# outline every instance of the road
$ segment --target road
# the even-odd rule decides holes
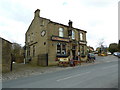
[[[118,88],[118,58],[114,56],[110,55],[112,56],[102,57],[98,57],[97,55],[96,62],[96,63],[90,65],[80,66],[72,67],[69,69],[64,70],[62,71],[58,71],[50,73],[47,73],[35,76],[25,77],[27,78],[22,78],[14,80],[10,80],[10,81],[3,82],[3,88]]]

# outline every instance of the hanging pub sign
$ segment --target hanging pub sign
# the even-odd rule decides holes
[[[69,42],[69,38],[65,38],[56,36],[52,36],[51,40],[52,39],[54,41],[58,41]]]

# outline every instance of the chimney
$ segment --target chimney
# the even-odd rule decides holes
[[[71,29],[72,27],[72,23],[73,23],[70,19],[68,24]]]
[[[34,13],[34,17],[40,17],[39,12],[40,14],[40,10],[38,8]]]
[[[72,21],[70,19],[68,25],[69,25],[68,30],[68,36],[72,36]]]

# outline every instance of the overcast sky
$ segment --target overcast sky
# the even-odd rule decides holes
[[[73,27],[88,31],[87,32],[87,45],[93,46],[94,48],[98,46],[98,42],[102,39],[104,39],[104,45],[110,46],[108,45],[111,43],[117,43],[118,41],[118,1],[120,0],[0,0],[0,37],[4,38],[12,42],[16,42],[22,45],[24,45],[25,39],[25,33],[27,30],[34,16],[34,12],[36,9],[40,9],[40,16],[46,18],[47,18],[53,21],[58,22],[63,24],[68,25],[68,21],[71,20],[73,21]]]

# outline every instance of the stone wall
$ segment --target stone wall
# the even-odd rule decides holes
[[[2,39],[2,72],[7,72],[11,70],[11,49],[12,45],[11,47],[12,44],[6,40]]]

